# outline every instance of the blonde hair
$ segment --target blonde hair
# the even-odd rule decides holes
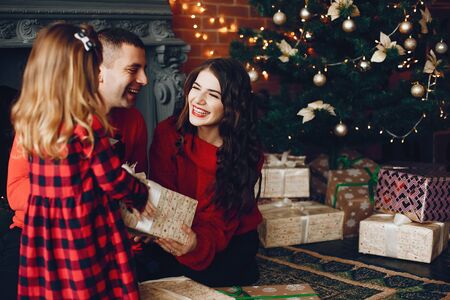
[[[64,23],[55,23],[39,31],[30,54],[24,73],[20,97],[12,109],[11,118],[18,140],[18,145],[23,150],[24,154],[35,154],[42,158],[59,159],[66,157],[66,146],[73,133],[75,126],[80,124],[87,132],[86,140],[93,148],[94,142],[93,130],[91,126],[93,115],[97,116],[107,132],[111,132],[111,127],[107,121],[105,105],[98,92],[99,65],[102,60],[101,45],[94,30],[88,25],[77,26]],[[74,36],[82,31],[94,45],[87,50],[84,42]]]

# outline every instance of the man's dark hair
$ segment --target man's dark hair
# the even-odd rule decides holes
[[[134,33],[125,29],[119,28],[107,28],[99,31],[98,34],[99,38],[102,44],[107,44],[108,46],[119,47],[123,44],[127,44],[132,45],[139,48],[145,48],[143,41]]]
[[[124,29],[120,28],[106,28],[98,32],[98,37],[102,45],[103,49],[103,64],[108,68],[112,66],[114,61],[117,59],[120,52],[121,47],[125,44],[146,50],[143,41],[134,33]]]

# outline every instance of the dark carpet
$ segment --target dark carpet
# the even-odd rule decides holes
[[[323,255],[312,251],[295,247],[279,247],[281,248],[261,249],[257,257],[261,275],[257,285],[270,284],[283,284],[308,283],[322,299],[350,299],[354,300],[361,299],[384,299],[393,300],[408,299],[421,300],[450,299],[450,283],[421,277],[404,272],[400,272],[352,260]]]

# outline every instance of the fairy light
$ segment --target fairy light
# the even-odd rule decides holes
[[[215,18],[211,17],[209,20],[209,22],[210,24],[214,24],[215,22]]]
[[[269,75],[267,71],[263,70],[262,73],[264,79],[267,80],[269,79]]]

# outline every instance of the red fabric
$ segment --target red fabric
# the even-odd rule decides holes
[[[124,160],[131,163],[138,162],[136,169],[137,172],[147,171],[148,160],[147,159],[147,131],[145,122],[141,113],[135,108],[113,108],[110,113],[110,122],[116,128],[125,149]],[[29,165],[27,159],[21,155],[17,148],[15,138],[11,151],[9,160],[7,184],[7,196],[10,207],[14,210],[15,214],[13,218],[13,222],[10,227],[18,227],[23,228],[24,220],[24,214],[30,190],[29,175]]]
[[[42,299],[138,299],[139,295],[130,246],[126,229],[121,217],[118,202],[113,200],[122,200],[142,211],[147,199],[147,187],[122,169],[120,159],[112,149],[99,120],[95,118],[92,125],[96,142],[90,155],[91,146],[82,142],[86,132],[80,125],[74,129],[74,137],[67,146],[68,154],[67,158],[59,160],[44,160],[32,155],[30,165],[30,193],[21,240],[18,297]]]
[[[198,204],[192,228],[197,235],[198,243],[196,249],[186,255],[177,257],[178,261],[194,270],[203,270],[209,266],[217,253],[225,249],[233,235],[242,234],[256,229],[262,218],[256,204],[250,213],[241,218],[225,219],[224,211],[211,203],[213,193],[212,186],[215,180],[216,166],[216,153],[218,148],[202,140],[195,135],[188,134],[184,136],[183,153],[176,155],[179,151],[176,145],[179,141],[179,136],[175,128],[175,119],[172,117],[160,123],[155,130],[149,157],[150,165],[150,178],[165,187],[198,200]]]

